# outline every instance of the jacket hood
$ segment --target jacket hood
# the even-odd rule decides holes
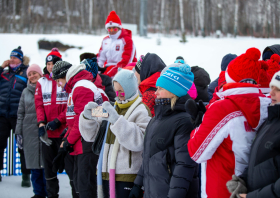
[[[71,91],[74,86],[78,81],[83,80],[88,80],[92,82],[93,78],[92,74],[89,72],[85,70],[79,70],[78,73],[70,78],[65,87],[65,89],[67,93],[71,93]]]
[[[152,87],[155,88],[156,88],[156,84],[157,80],[160,76],[160,72],[157,72],[155,73],[140,83],[139,88],[140,91],[142,95],[143,95],[146,90]]]
[[[96,77],[93,81],[93,82],[96,86],[98,88],[103,89],[101,90],[105,91],[105,86],[102,85],[102,80],[99,74],[98,73]]]
[[[262,110],[267,108],[266,104],[268,105],[270,102],[272,100],[264,96],[256,85],[254,85],[247,83],[229,83],[223,86],[223,92],[216,92],[217,96],[223,99],[223,98],[231,100],[232,103],[239,108],[247,120],[250,126],[255,129],[258,127],[261,120],[267,117],[267,113],[264,116],[262,112],[266,112],[268,111],[264,110]]]
[[[121,30],[121,34],[120,34],[119,38],[127,37],[132,38],[132,32],[130,30],[122,28]]]
[[[209,75],[203,68],[196,66],[192,66],[191,69],[191,71],[194,75],[194,81],[193,81],[196,86],[205,87],[206,87],[210,84],[211,80]]]
[[[144,58],[141,64],[140,76],[140,80],[143,81],[157,72],[161,72],[166,66],[165,64],[159,56],[155,54],[151,53],[147,53]]]
[[[30,62],[30,58],[26,56],[24,56],[23,59],[23,64],[26,66],[28,66]]]
[[[66,82],[70,82],[68,81],[79,72],[79,71],[87,69],[85,68],[87,67],[83,64],[78,64],[80,65],[74,65],[69,68],[66,74]]]
[[[274,44],[276,45],[269,46],[264,49],[262,55],[267,51],[270,49],[274,54],[278,54],[280,57],[280,44]]]
[[[224,71],[226,70],[228,65],[231,61],[237,57],[237,55],[235,54],[228,54],[224,56],[221,63],[221,70]]]

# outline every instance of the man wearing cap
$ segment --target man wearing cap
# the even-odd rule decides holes
[[[10,135],[11,130],[15,131],[16,124],[17,118],[17,112],[20,98],[22,92],[27,85],[27,78],[26,71],[28,67],[29,62],[29,58],[25,56],[22,51],[20,46],[13,50],[10,55],[10,59],[3,62],[0,68],[0,130],[0,170],[4,169],[3,168],[3,160],[4,150],[7,146],[7,139]],[[23,165],[22,172],[26,173]],[[1,180],[1,174],[0,176],[0,182]]]
[[[117,15],[115,11],[111,11],[107,18],[105,23],[105,27],[109,34],[109,35],[104,38],[102,42],[101,47],[97,56],[97,59],[99,67],[106,67],[104,74],[113,77],[117,72],[119,67],[121,68],[125,67],[129,63],[133,62],[137,62],[136,53],[136,49],[133,43],[132,38],[132,34],[130,30],[122,28],[122,24],[120,19],[118,15]]]

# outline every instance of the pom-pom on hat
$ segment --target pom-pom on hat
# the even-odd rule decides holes
[[[261,52],[256,48],[249,48],[245,53],[239,56],[230,62],[227,69],[225,74],[227,83],[230,83],[239,82],[244,79],[250,78],[253,79],[258,82],[259,80],[260,65],[259,61],[258,61],[261,55]]]
[[[52,61],[57,60],[55,61],[59,60],[61,61],[62,59],[61,58],[62,56],[59,51],[58,48],[52,48],[51,52],[47,55],[46,60],[46,65],[48,61],[49,62],[53,62],[53,64],[56,64]]]
[[[269,84],[271,80],[271,78],[268,74],[267,72],[268,68],[268,66],[266,62],[264,61],[260,61],[261,67],[259,75],[259,83],[258,81],[259,86],[262,90],[263,93],[269,93],[270,90],[268,89],[266,90],[262,88],[269,88]]]
[[[21,49],[21,46],[19,46],[19,47],[15,49],[11,52],[10,56],[13,56],[21,60],[22,63],[23,61],[23,59],[24,55]]]
[[[280,56],[277,54],[273,54],[268,61],[265,62],[268,64],[268,68],[267,72],[270,77],[272,78],[274,74],[280,70],[280,63],[279,65],[280,60]]]
[[[111,11],[109,14],[105,23],[105,29],[107,29],[109,27],[117,27],[122,28],[122,24],[120,19],[118,15],[117,15],[115,11]]]
[[[175,95],[179,97],[181,97],[187,94],[193,83],[194,77],[194,76],[189,65],[187,64],[182,64],[178,67],[171,67],[168,69],[166,71],[163,75],[158,78],[156,85],[158,88],[158,86],[163,88],[167,90]]]

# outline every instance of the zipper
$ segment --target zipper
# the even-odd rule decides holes
[[[129,151],[129,168],[131,168],[132,161],[131,156],[132,158],[132,154],[130,150]]]
[[[169,150],[167,149],[166,157],[167,169],[168,172],[171,179],[172,174],[171,169],[171,165],[170,161],[169,157],[170,159],[169,154]]]

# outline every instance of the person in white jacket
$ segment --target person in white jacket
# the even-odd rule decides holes
[[[143,150],[144,134],[146,128],[151,118],[151,114],[148,107],[140,101],[142,101],[138,94],[137,81],[134,72],[122,69],[113,79],[113,85],[117,96],[115,104],[115,109],[109,102],[105,102],[101,105],[109,114],[108,118],[103,118],[103,120],[107,120],[110,124],[107,130],[107,134],[105,137],[104,144],[100,154],[98,165],[98,197],[112,198],[117,197],[128,197],[134,181],[142,163],[142,159],[141,155]],[[82,137],[87,141],[94,142],[102,120],[92,116],[92,108],[95,108],[99,105],[91,101],[85,107],[80,116],[79,126]]]

